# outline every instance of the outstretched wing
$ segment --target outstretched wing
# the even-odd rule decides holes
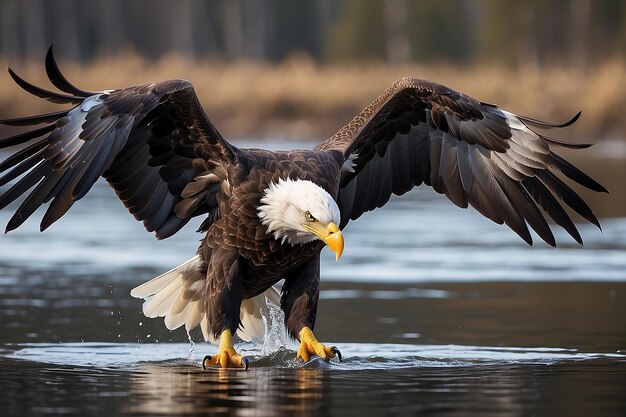
[[[223,140],[204,112],[190,83],[181,79],[122,89],[97,92],[83,91],[70,84],[57,68],[50,46],[46,59],[46,72],[52,83],[65,93],[48,91],[30,84],[9,70],[16,83],[28,92],[51,102],[75,105],[70,109],[48,114],[0,121],[4,125],[19,126],[45,125],[1,140],[0,149],[19,145],[19,149],[0,164],[0,187],[19,178],[0,198],[0,210],[33,188],[8,223],[7,231],[17,228],[41,205],[50,203],[40,225],[42,231],[60,218],[73,204],[87,193],[100,176],[105,177],[129,211],[159,238],[166,238],[175,233],[194,216],[209,212],[209,219],[215,216],[217,209],[216,194],[225,175],[224,165],[238,162],[239,150]]]
[[[528,243],[533,244],[527,225],[531,226],[545,242],[555,246],[554,237],[539,207],[578,242],[583,243],[579,233],[563,206],[563,202],[590,222],[600,227],[598,220],[586,203],[554,173],[558,171],[583,186],[596,191],[606,191],[602,186],[552,151],[551,146],[582,148],[590,146],[567,144],[538,133],[535,129],[548,129],[568,126],[575,122],[580,113],[567,123],[555,125],[506,112],[493,105],[481,102],[439,84],[412,78],[403,78],[394,83],[376,100],[336,134],[318,146],[318,150],[336,150],[344,153],[345,163],[342,169],[338,202],[342,215],[341,227],[368,211],[384,205],[392,194],[400,195],[423,183],[446,195],[457,206],[466,208],[469,204],[486,217],[499,224],[505,223]]]

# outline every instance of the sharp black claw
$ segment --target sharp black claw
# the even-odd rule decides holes
[[[331,352],[337,355],[339,362],[343,361],[342,360],[342,355],[339,349],[334,346],[332,347],[331,348]]]
[[[211,355],[207,355],[203,358],[202,365],[203,369],[206,370],[207,368],[208,367],[204,364],[207,362],[210,362],[212,360],[212,356]]]
[[[248,358],[244,357],[242,358],[242,362],[244,366],[244,370],[248,370],[249,365],[249,361]]]

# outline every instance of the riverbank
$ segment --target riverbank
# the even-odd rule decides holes
[[[116,88],[174,78],[184,78],[192,81],[206,111],[225,137],[281,137],[307,140],[325,138],[333,133],[373,100],[394,80],[409,75],[436,81],[490,103],[496,103],[510,111],[550,121],[564,121],[580,110],[584,114],[574,127],[568,129],[566,137],[576,141],[598,141],[623,137],[626,126],[623,110],[626,106],[626,63],[619,60],[605,61],[585,71],[562,67],[538,68],[530,66],[518,69],[487,65],[456,67],[447,65],[427,66],[414,65],[393,67],[375,63],[334,66],[320,66],[306,57],[295,57],[277,65],[249,62],[226,63],[218,61],[200,61],[170,54],[154,63],[129,53],[84,64],[60,61],[60,65],[69,80],[82,88],[94,90]],[[0,77],[0,114],[5,117],[49,111],[59,107],[33,98],[20,90],[6,73]],[[0,58],[0,63],[11,68],[31,82],[48,86],[42,61],[17,63]]]

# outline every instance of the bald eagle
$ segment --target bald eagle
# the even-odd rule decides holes
[[[59,92],[48,91],[25,81],[9,69],[10,76],[27,92],[54,103],[67,104],[71,108],[47,114],[1,120],[5,126],[38,126],[0,140],[0,148],[11,148],[13,153],[0,164],[0,187],[14,181],[0,198],[0,210],[26,193],[5,231],[16,229],[42,205],[48,205],[41,223],[41,232],[65,214],[75,202],[85,196],[99,177],[103,176],[132,215],[160,240],[173,235],[194,217],[203,217],[198,232],[206,233],[195,256],[178,267],[133,289],[130,295],[145,299],[143,310],[148,317],[164,317],[168,329],[201,327],[205,340],[220,344],[216,355],[205,357],[203,366],[248,367],[248,360],[235,351],[231,337],[237,333],[246,340],[263,334],[260,313],[268,298],[282,307],[288,334],[301,342],[296,356],[306,361],[314,355],[327,359],[341,356],[337,348],[319,343],[313,332],[319,295],[321,249],[326,245],[340,258],[344,245],[342,231],[349,221],[385,204],[393,194],[402,195],[421,183],[430,186],[462,209],[470,205],[497,224],[505,224],[529,244],[533,244],[528,225],[549,245],[556,245],[545,214],[582,244],[582,238],[563,205],[599,227],[599,221],[585,202],[555,172],[593,191],[606,192],[602,186],[551,150],[556,147],[583,148],[590,146],[561,142],[540,132],[573,124],[581,113],[565,124],[552,124],[508,112],[436,83],[409,77],[396,81],[373,102],[334,135],[311,150],[275,151],[238,148],[225,141],[202,109],[190,81],[173,80],[114,90],[86,91],[73,86],[60,72],[50,47],[45,60],[46,74]],[[280,296],[272,286],[284,279]]]

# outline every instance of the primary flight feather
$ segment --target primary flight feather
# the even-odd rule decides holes
[[[0,166],[0,187],[12,183],[0,198],[0,210],[25,194],[5,230],[16,229],[42,205],[48,205],[40,225],[42,232],[66,213],[75,202],[85,196],[100,176],[104,177],[133,216],[160,239],[172,236],[194,217],[203,217],[199,232],[206,233],[195,256],[182,265],[132,290],[131,295],[145,299],[144,312],[148,317],[164,317],[168,329],[201,327],[205,339],[220,344],[218,354],[204,358],[203,366],[248,366],[247,359],[235,352],[231,338],[236,333],[246,340],[264,335],[263,316],[268,300],[283,308],[288,333],[302,342],[297,355],[305,360],[314,355],[332,359],[339,351],[318,342],[313,332],[319,295],[320,251],[326,245],[340,257],[344,246],[342,231],[348,222],[421,184],[427,184],[462,208],[470,206],[498,224],[504,223],[529,244],[533,244],[528,226],[553,247],[555,240],[545,215],[564,228],[579,244],[583,241],[564,205],[599,227],[599,222],[587,204],[557,174],[595,191],[607,191],[598,183],[552,151],[554,147],[587,148],[550,138],[539,131],[570,126],[579,116],[559,126],[507,112],[436,83],[408,77],[397,81],[333,136],[311,150],[275,151],[237,148],[223,139],[203,110],[189,81],[173,80],[128,88],[91,92],[74,87],[61,73],[49,48],[45,63],[48,78],[61,92],[49,91],[28,83],[9,69],[10,76],[26,91],[51,102],[73,106],[60,112],[0,121],[10,126],[33,126],[30,130],[0,140],[0,148],[18,147]],[[271,287],[284,278],[281,296]]]

